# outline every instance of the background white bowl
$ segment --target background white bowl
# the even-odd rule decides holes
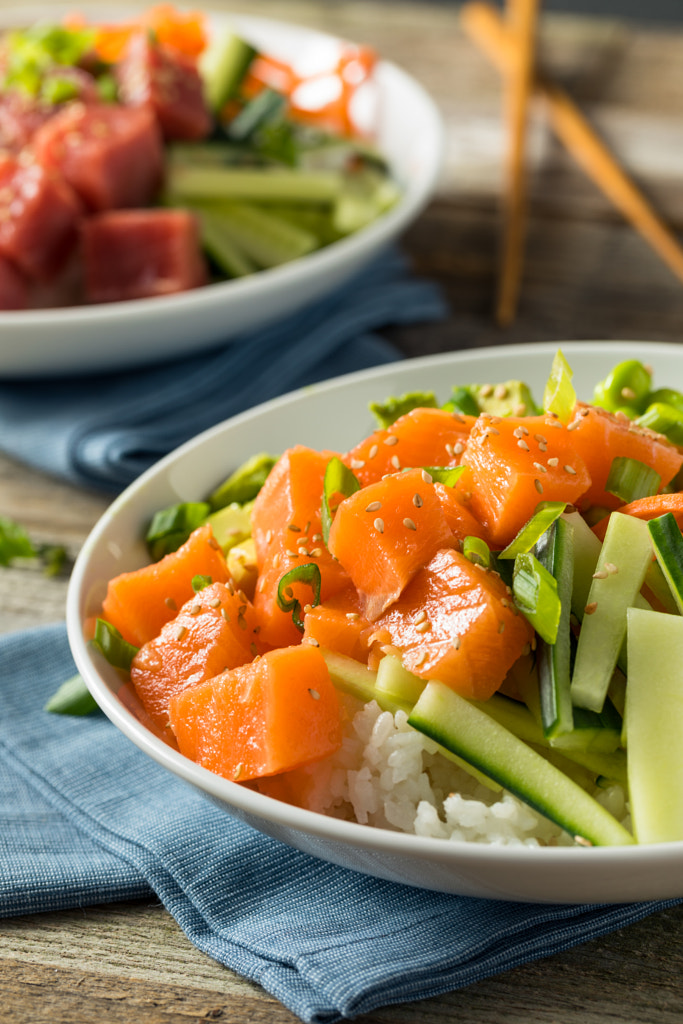
[[[366,228],[326,248],[279,267],[172,296],[64,309],[0,312],[0,376],[16,377],[112,370],[165,360],[219,344],[276,320],[335,289],[369,262],[381,249],[397,238],[421,211],[432,194],[440,168],[443,145],[443,126],[437,108],[422,86],[391,62],[380,61],[375,73],[379,93],[377,142],[404,194],[395,208]],[[230,22],[244,37],[283,59],[332,37],[318,31],[267,19],[211,13],[210,23]],[[25,25],[40,20],[57,20],[63,12],[54,7],[20,7],[0,10],[0,26]],[[86,3],[77,8],[93,20],[123,20],[130,11],[121,7],[108,12],[100,6],[89,9]]]
[[[299,441],[317,448],[347,449],[373,428],[367,402],[415,389],[432,389],[445,402],[452,384],[496,382],[519,377],[528,382],[539,400],[557,344],[537,344],[486,349],[412,360],[348,376],[274,400],[207,431],[155,465],[115,501],[88,538],[77,561],[68,593],[67,626],[75,660],[97,702],[118,728],[149,756],[214,800],[229,813],[292,846],[329,861],[382,878],[456,894],[541,902],[622,902],[683,896],[683,842],[616,848],[504,848],[413,836],[341,821],[296,808],[255,793],[199,767],[157,739],[126,710],[116,696],[121,677],[83,640],[83,619],[98,612],[109,577],[148,562],[141,536],[154,511],[177,501],[201,499],[248,455],[264,450],[276,453]],[[683,347],[656,343],[581,342],[561,345],[574,371],[578,396],[590,400],[594,384],[623,358],[643,358],[654,366],[656,383],[683,387]]]

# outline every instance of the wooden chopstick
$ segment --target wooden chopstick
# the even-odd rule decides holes
[[[507,89],[506,105],[509,124],[507,163],[507,178],[503,214],[502,260],[498,286],[496,316],[500,326],[506,326],[513,321],[516,312],[522,275],[527,206],[525,151],[528,106],[534,85],[534,74],[537,18],[541,0],[508,0],[507,19],[510,34],[514,41],[515,54],[510,67],[506,69]]]
[[[603,142],[595,133],[568,94],[560,87],[537,74],[535,80],[535,90],[545,101],[554,131],[577,162],[657,253],[677,278],[683,282],[683,250],[675,236],[620,166]],[[504,75],[515,62],[515,40],[504,24],[496,9],[481,0],[471,0],[461,7],[461,19],[463,27],[474,41]]]

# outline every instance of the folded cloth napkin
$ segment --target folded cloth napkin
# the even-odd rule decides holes
[[[678,901],[666,901],[614,906],[527,905],[449,896],[373,879],[302,854],[240,823],[145,756],[99,713],[81,719],[52,715],[41,710],[46,700],[75,670],[62,624],[0,637],[0,917],[142,896],[153,890],[195,945],[233,970],[259,983],[305,1022],[332,1022],[366,1013],[381,1006],[438,995],[605,934]]]
[[[336,293],[262,330],[232,340],[221,348],[176,361],[104,375],[59,379],[36,379],[0,383],[0,447],[12,457],[83,486],[115,492],[123,488],[159,458],[199,432],[250,407],[304,385],[400,358],[397,348],[371,332],[390,325],[425,322],[446,316],[446,305],[436,285],[414,277],[403,255],[392,248]]]

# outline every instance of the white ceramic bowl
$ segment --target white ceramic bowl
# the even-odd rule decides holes
[[[173,296],[65,309],[0,312],[0,376],[16,377],[115,370],[169,359],[223,343],[277,319],[330,292],[362,268],[379,251],[399,236],[423,209],[433,191],[441,164],[443,131],[440,115],[433,101],[416,81],[391,62],[380,61],[375,73],[378,89],[377,141],[403,191],[401,201],[385,215],[358,233],[288,264],[244,278],[211,285]],[[230,15],[229,20],[241,34],[276,56],[291,57],[332,38],[320,32],[272,20]],[[47,7],[13,7],[0,10],[0,27],[58,19],[63,12],[55,4]],[[89,9],[86,3],[77,8],[94,20],[124,20],[128,12],[123,7],[108,11],[100,5]],[[227,16],[211,12],[214,25],[226,20]]]
[[[194,764],[151,735],[116,698],[121,678],[84,642],[83,619],[99,610],[108,578],[148,562],[141,535],[154,510],[175,502],[202,498],[248,455],[267,449],[276,453],[297,442],[344,451],[373,428],[367,402],[415,389],[433,389],[445,402],[452,384],[522,378],[540,399],[556,347],[555,343],[485,349],[408,361],[344,377],[280,398],[233,418],[192,440],[151,468],[113,503],[87,540],[76,563],[69,589],[67,618],[70,641],[77,665],[99,705],[121,731],[149,756],[252,826],[308,853],[361,872],[415,886],[466,895],[543,902],[619,902],[683,896],[683,842],[616,848],[504,848],[413,836],[337,820],[289,806],[223,779]],[[561,345],[575,373],[578,396],[590,399],[593,386],[622,358],[644,358],[654,366],[656,382],[683,386],[683,347],[665,344],[586,342]]]

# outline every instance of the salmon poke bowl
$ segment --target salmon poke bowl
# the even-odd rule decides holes
[[[244,16],[181,10],[169,4],[109,11],[84,5],[76,11],[26,7],[1,12],[0,28],[0,372],[33,375],[46,372],[103,369],[169,357],[225,341],[297,309],[346,281],[403,231],[429,200],[439,171],[442,140],[440,114],[420,85],[370,47],[292,24]]]
[[[347,376],[266,403],[204,433],[158,463],[116,499],[83,546],[70,583],[67,622],[75,662],[94,700],[124,734],[149,756],[252,826],[317,857],[382,878],[464,895],[545,902],[620,902],[680,896],[683,843],[682,687],[683,397],[671,384],[683,380],[683,355],[671,344],[577,342],[509,347],[423,358]]]

